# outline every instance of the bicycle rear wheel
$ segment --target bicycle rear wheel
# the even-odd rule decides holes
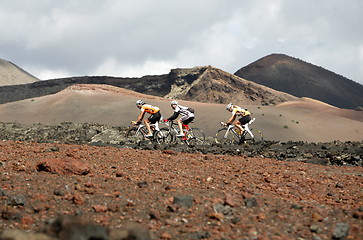
[[[248,131],[247,133],[244,137],[243,141],[247,143],[254,144],[254,145],[258,145],[262,144],[264,140],[263,141],[263,137],[262,132],[257,129],[253,128],[254,129],[250,129],[252,136]]]
[[[196,128],[191,128],[191,129],[187,131],[186,136],[186,140],[185,140],[188,145],[203,145],[205,142],[205,136],[203,132],[200,129]]]
[[[222,144],[230,145],[234,144],[238,144],[240,140],[239,136],[233,131],[231,131],[231,130],[227,132],[228,129],[227,128],[223,128],[218,130],[215,136],[215,143]]]
[[[128,129],[125,135],[125,136],[127,143],[138,143],[144,140],[144,133],[143,135],[142,131],[137,131],[138,128],[136,127],[130,127],[132,128]]]

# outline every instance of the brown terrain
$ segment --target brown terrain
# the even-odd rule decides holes
[[[362,110],[363,104],[363,85],[360,84],[323,68],[283,54],[271,54],[260,59],[238,70],[235,75],[248,80],[283,92],[291,94],[297,97],[308,97],[322,101],[341,108],[358,109]]]
[[[0,105],[0,121],[5,122],[54,124],[65,122],[83,123],[88,122],[105,124],[113,126],[127,126],[129,122],[136,119],[139,112],[135,105],[137,99],[142,99],[161,108],[162,114],[166,118],[172,115],[172,110],[169,103],[169,99],[137,93],[132,91],[112,86],[87,84],[72,86],[58,93],[37,98],[29,99]],[[324,103],[306,98],[297,100],[284,103],[273,106],[247,105],[241,105],[249,109],[257,120],[253,125],[262,131],[266,140],[290,141],[327,142],[336,140],[345,141],[363,141],[363,112],[345,109],[340,109]],[[204,103],[180,100],[180,103],[195,108],[197,116],[194,125],[202,129],[207,136],[213,136],[220,127],[220,122],[228,120],[230,113],[226,111],[225,104]]]
[[[208,103],[223,103],[234,102],[235,104],[254,105],[273,105],[284,102],[293,100],[297,100],[297,97],[278,91],[272,89],[253,82],[249,81],[216,68],[209,66],[207,67],[198,67],[190,69],[173,69],[170,74],[175,78],[174,82],[171,86],[170,92],[164,96],[165,98],[178,99]],[[189,76],[198,76],[192,81],[188,82]]]
[[[254,84],[231,75],[226,83],[218,84],[218,76],[225,73],[212,69],[188,82],[185,77],[175,83],[166,97],[148,95],[105,84],[74,85],[55,93],[0,105],[1,136],[0,149],[0,240],[51,239],[209,239],[363,239],[363,112],[339,108],[310,98],[299,98],[258,85],[254,86],[250,96],[243,90],[243,86]],[[261,146],[245,145],[222,147],[208,141],[206,146],[187,146],[129,145],[123,141],[124,131],[130,121],[135,120],[138,114],[135,101],[141,98],[160,107],[165,118],[172,114],[168,98],[184,99],[179,103],[195,108],[197,117],[193,125],[201,128],[210,139],[220,127],[219,122],[228,120],[229,114],[225,109],[225,103],[231,100],[231,96],[239,96],[233,101],[249,109],[257,120],[253,125],[263,132],[266,143]],[[109,139],[106,144],[100,144],[104,138]],[[212,104],[207,102],[209,98],[214,99]],[[209,84],[210,79],[216,79],[213,84]],[[90,139],[83,143],[82,138]],[[75,134],[84,130],[79,136]]]
[[[363,239],[363,167],[329,165],[325,166],[306,163],[281,161],[271,158],[223,155],[182,153],[171,150],[138,150],[127,148],[99,147],[45,143],[2,141],[0,145],[2,150],[0,155],[1,171],[0,206],[1,216],[0,229],[8,229],[0,235],[0,239],[51,239],[49,235],[57,239]],[[15,231],[9,229],[32,230],[28,233]],[[65,216],[74,216],[79,219],[63,219]],[[22,233],[26,238],[19,238]]]
[[[304,146],[291,145],[285,154],[288,158],[283,161],[262,156],[282,156],[282,149],[271,155],[272,147],[265,146],[262,154],[250,154],[244,150],[248,146],[241,146],[226,154],[204,151],[181,151],[168,148],[153,150],[125,145],[106,147],[83,145],[61,144],[62,139],[48,143],[37,143],[37,138],[30,138],[30,129],[23,129],[26,141],[1,141],[0,167],[1,171],[0,206],[1,218],[1,229],[5,229],[0,239],[35,239],[119,239],[360,239],[363,235],[363,166],[343,165],[321,165],[293,160],[298,157],[291,154]],[[91,122],[106,119],[116,126],[126,126],[127,122],[136,118],[138,111],[134,104],[135,100],[141,98],[148,102],[161,106],[166,115],[171,115],[168,99],[144,95],[127,90],[105,85],[78,85],[53,95],[1,105],[2,118],[12,116],[32,122],[52,123],[57,129],[57,121],[74,120],[75,113],[79,122]],[[251,106],[266,137],[272,140],[290,140],[306,138],[311,142],[327,141],[335,139],[361,141],[363,125],[362,112],[340,109],[312,99],[303,99],[274,106]],[[199,114],[195,124],[211,135],[219,126],[211,116],[225,120],[229,116],[223,105],[180,101],[186,105],[194,107]],[[363,159],[362,144],[344,147],[355,152],[354,159]],[[40,126],[39,132],[46,136],[53,133]],[[319,147],[325,151],[333,153],[333,148]],[[345,153],[334,157],[341,160]],[[314,151],[303,154],[314,156]],[[7,114],[7,109],[17,110]],[[16,129],[10,125],[7,130]],[[214,112],[219,110],[221,117]],[[211,125],[209,131],[205,124]],[[237,151],[242,154],[230,154]]]

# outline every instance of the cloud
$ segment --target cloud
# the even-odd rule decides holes
[[[92,75],[102,76],[107,75],[107,76],[130,77],[141,77],[147,75],[157,75],[163,73],[169,73],[171,68],[175,68],[175,64],[167,62],[161,61],[154,61],[150,60],[138,65],[134,64],[126,64],[119,62],[114,58],[111,57],[105,60],[95,71]]]
[[[13,62],[20,66],[27,66],[27,71],[37,76],[78,75],[90,75],[94,74],[136,76],[169,73],[169,68],[211,65],[232,73],[244,66],[271,53],[283,53],[323,67],[359,82],[363,83],[361,48],[363,36],[363,16],[360,11],[363,7],[363,2],[359,0],[351,0],[348,4],[339,0],[305,1],[294,0],[288,1],[279,0],[275,1],[262,0],[250,1],[226,0],[175,1],[156,0],[152,1],[140,0],[127,0],[123,1],[109,0],[101,1],[93,0],[85,1],[75,0],[51,1],[35,0],[30,1],[10,0],[2,0],[0,12],[0,57]]]

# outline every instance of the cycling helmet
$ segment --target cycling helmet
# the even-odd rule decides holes
[[[171,100],[171,105],[178,105],[178,101],[174,100],[172,102]]]
[[[226,106],[226,109],[230,111],[232,109],[233,105],[234,104],[230,103]]]
[[[144,101],[140,99],[141,100],[137,100],[136,102],[136,106],[142,105],[146,103]]]

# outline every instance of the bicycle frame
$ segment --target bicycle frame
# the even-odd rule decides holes
[[[179,131],[174,127],[172,126],[174,125],[178,125],[173,121],[168,121],[170,122],[165,122],[165,125],[167,125],[169,130],[169,132],[177,134]]]
[[[249,127],[249,125],[253,123],[255,120],[255,118],[252,118],[247,124],[243,125],[244,131],[244,132],[242,136],[243,138],[247,133],[248,132],[251,136],[253,139],[254,137],[254,136],[252,132]]]
[[[173,121],[170,121],[170,123],[165,123],[168,127],[170,132],[177,134],[178,134],[179,130],[178,130],[174,127],[172,126],[177,125],[179,124],[177,124]],[[191,129],[189,125],[183,124],[182,125],[183,129],[187,131],[183,131],[184,133],[184,138],[183,136],[182,140],[186,140],[186,138],[185,138],[188,131]]]
[[[145,124],[139,124],[135,134],[136,136],[140,131],[143,134],[147,134],[148,132]],[[154,124],[150,124],[150,127],[155,131],[160,131],[159,127],[159,123],[157,122]]]
[[[162,128],[156,133],[157,137],[157,140],[162,139],[161,141],[165,143],[176,143],[178,139],[184,143],[188,144],[189,145],[194,144],[198,144],[203,145],[205,142],[205,136],[203,132],[198,128],[194,128],[189,126],[190,125],[182,124],[183,131],[183,135],[178,136],[179,134],[179,127],[174,127],[174,125],[178,125],[175,122],[171,121],[165,121],[164,124],[168,127],[166,128]],[[155,133],[154,136],[155,138]]]
[[[253,123],[255,120],[255,118],[252,119],[247,123],[243,125],[244,130],[243,134],[239,137],[242,138],[248,133],[250,134],[253,139],[254,137],[254,136],[252,132],[249,127],[249,125]],[[237,126],[233,125],[235,124],[230,124],[227,129],[226,134],[225,132],[224,138],[228,138],[227,137],[230,131],[232,131],[238,136],[240,135],[238,134],[232,129]],[[225,126],[225,123],[221,122],[221,125]]]

